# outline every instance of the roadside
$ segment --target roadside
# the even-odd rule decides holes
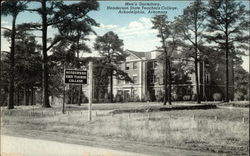
[[[170,147],[166,147],[154,145],[150,145],[145,143],[131,142],[131,141],[103,138],[91,136],[82,136],[70,134],[56,133],[51,132],[35,131],[29,130],[27,131],[22,131],[20,135],[20,133],[16,131],[9,132],[7,133],[13,137],[7,135],[1,136],[2,141],[8,142],[7,146],[1,146],[2,148],[2,153],[11,153],[11,151],[14,153],[22,153],[22,156],[45,156],[49,155],[54,156],[68,156],[72,155],[73,156],[82,155],[87,153],[90,156],[105,156],[141,156],[202,156],[217,156],[222,154],[211,153],[213,152],[200,151],[183,149]],[[10,142],[4,138],[18,138]],[[20,139],[24,137],[31,140],[27,141]],[[41,148],[41,143],[47,145]],[[63,144],[64,148],[60,148]],[[63,151],[68,151],[64,154]],[[9,146],[11,143],[11,147],[7,147]],[[46,151],[42,151],[45,149],[46,147]]]
[[[65,143],[58,142],[38,139],[33,139],[20,137],[16,137],[4,135],[2,135],[1,138],[1,155],[4,156],[10,155],[27,156],[97,156],[95,155],[102,156],[150,156],[148,155],[147,155],[136,153],[120,151],[94,147]]]
[[[147,103],[142,104],[132,103],[127,104],[126,103],[115,105],[111,104],[101,105],[95,105],[93,113],[93,122],[87,121],[87,105],[77,106],[68,106],[66,114],[62,114],[59,106],[47,109],[37,107],[19,107],[12,111],[2,110],[2,134],[47,140],[106,148],[132,152],[149,154],[155,156],[165,156],[166,149],[177,151],[181,150],[184,155],[199,153],[196,155],[214,155],[218,154],[237,155],[247,155],[249,142],[249,123],[249,112],[242,110],[221,109],[197,110],[186,110],[170,111],[152,112],[109,114],[115,109],[137,109],[138,107],[148,109],[149,107]],[[158,105],[149,103],[154,107],[158,107]]]

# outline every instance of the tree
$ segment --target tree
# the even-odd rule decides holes
[[[40,53],[41,47],[37,42],[34,35],[29,33],[28,32],[22,25],[17,25],[16,27],[15,46],[15,50],[16,52],[14,57],[15,59],[14,77],[15,85],[17,96],[17,105],[19,105],[19,94],[21,89],[23,89],[25,93],[24,96],[25,102],[27,106],[29,102],[29,98],[30,91],[32,92],[31,97],[34,95],[34,87],[36,86],[40,86],[40,80],[41,74],[37,71],[41,71],[41,58]],[[11,37],[11,31],[9,30],[5,30],[4,33],[4,37],[8,38],[9,40]],[[31,103],[33,104],[34,103],[33,98],[31,98]]]
[[[237,65],[235,69],[235,98],[238,100],[249,100],[249,72],[245,71],[241,66]]]
[[[72,69],[76,67],[76,64],[78,64],[82,61],[76,57],[76,52],[74,44],[66,38],[65,38],[61,40],[59,44],[54,46],[51,50],[52,54],[49,59],[50,65],[50,90],[51,95],[54,96],[60,95],[61,91],[64,90],[64,86],[65,88],[63,81],[59,81],[57,80],[60,79],[62,80],[63,76],[64,69],[70,68]],[[73,92],[71,91],[72,94],[70,95],[73,95]],[[73,98],[75,97],[71,97],[69,98]],[[73,86],[74,88],[76,87],[74,86]]]
[[[89,21],[88,15],[87,14],[92,10],[97,10],[99,6],[99,4],[94,0],[90,0],[82,1],[75,3],[67,5],[62,1],[58,1],[40,0],[42,1],[37,1],[41,3],[41,7],[36,9],[29,9],[29,11],[35,11],[39,13],[41,15],[42,21],[41,28],[42,26],[42,48],[43,60],[42,65],[43,71],[42,69],[43,81],[43,107],[50,107],[49,100],[49,80],[48,61],[49,63],[48,56],[48,51],[54,46],[60,42],[62,38],[62,36],[58,35],[55,36],[52,40],[50,45],[47,45],[48,41],[47,32],[48,27],[52,26],[56,28],[58,28],[62,30],[67,27],[71,27],[71,22],[68,23],[63,25],[63,29],[61,26],[60,28],[60,24],[76,19]],[[88,25],[91,22],[87,22]],[[38,27],[40,26],[38,25],[34,25]]]
[[[208,19],[207,30],[210,34],[206,35],[207,40],[211,42],[216,43],[219,47],[219,48],[225,52],[225,74],[226,72],[225,79],[226,79],[225,84],[225,102],[229,102],[229,56],[231,52],[232,46],[243,49],[247,47],[249,37],[248,30],[249,22],[247,19],[248,15],[244,5],[240,2],[231,0],[210,0],[209,2]]]
[[[15,46],[16,28],[16,21],[17,17],[20,12],[24,11],[27,6],[27,1],[10,0],[6,0],[6,1],[1,2],[2,8],[2,15],[6,16],[10,15],[12,16],[12,20],[11,37],[10,56],[11,65],[10,66],[10,70],[9,87],[9,98],[8,109],[14,109],[14,75],[15,57]]]
[[[66,19],[63,23],[59,23],[57,26],[61,35],[65,37],[66,40],[71,43],[71,50],[73,50],[76,55],[74,63],[75,68],[79,68],[81,67],[80,62],[80,50],[83,52],[91,52],[90,48],[86,45],[84,41],[88,40],[87,36],[91,33],[96,34],[94,30],[93,30],[91,26],[98,26],[98,25],[95,20],[87,16],[84,20],[74,19]],[[81,102],[82,89],[82,85],[79,85],[78,104],[79,106]],[[70,26],[70,27],[68,26],[69,24]]]
[[[15,74],[17,85],[16,83],[18,98],[17,102],[18,101],[19,103],[19,91],[22,87],[23,88],[25,93],[24,96],[26,100],[26,102],[25,100],[26,105],[29,105],[29,100],[32,106],[34,102],[35,87],[41,87],[41,83],[40,77],[41,79],[41,73],[37,71],[41,71],[41,63],[42,57],[41,59],[40,53],[41,47],[37,42],[34,35],[26,33],[25,30],[23,33],[17,26],[17,35],[16,54],[15,58],[17,62],[17,63],[15,67]]]
[[[119,39],[118,35],[111,31],[109,32],[108,32],[102,36],[98,36],[94,44],[95,51],[96,49],[103,58],[104,56],[103,65],[105,66],[107,73],[108,75],[109,73],[110,81],[110,102],[113,102],[113,76],[115,76],[119,78],[120,79],[127,78],[125,72],[123,72],[117,68],[117,65],[121,63],[121,61],[125,61],[125,60],[127,56],[124,52],[122,47],[123,45],[123,41],[120,39]]]
[[[152,29],[157,29],[158,31],[158,33],[157,38],[158,36],[161,40],[162,46],[160,47],[158,47],[158,51],[162,52],[162,55],[159,56],[159,58],[163,58],[165,61],[165,69],[164,67],[165,73],[165,79],[164,86],[165,90],[164,99],[164,104],[162,105],[166,105],[167,100],[170,106],[171,104],[171,87],[172,87],[171,83],[172,79],[171,72],[171,57],[173,53],[173,52],[177,50],[178,40],[178,26],[175,21],[173,22],[171,22],[167,21],[167,16],[165,15],[158,15],[154,17],[153,17],[152,21],[153,25]]]
[[[198,62],[200,58],[199,57],[199,47],[201,46],[202,42],[202,33],[204,29],[204,25],[206,16],[206,9],[203,2],[200,1],[202,0],[195,0],[195,2],[191,3],[191,5],[184,9],[183,13],[184,14],[179,17],[179,24],[182,35],[184,40],[187,40],[190,44],[191,42],[191,47],[195,50],[193,51],[191,50],[187,51],[189,57],[191,57],[194,59],[195,71],[195,77],[197,97],[197,103],[200,103],[200,87],[198,73]],[[191,54],[189,53],[192,52]]]

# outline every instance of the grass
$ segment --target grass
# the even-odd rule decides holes
[[[88,113],[85,106],[77,107],[82,109],[77,110],[76,107],[69,108],[70,110],[66,114],[62,114],[59,107],[46,109],[35,107],[26,108],[21,107],[11,111],[2,110],[2,121],[3,131],[5,126],[21,130],[25,129],[64,133],[103,137],[119,139],[158,145],[163,146],[211,151],[219,153],[230,153],[234,155],[243,154],[247,154],[249,145],[249,113],[247,109],[220,109],[198,110],[181,110],[162,112],[132,113],[110,114],[111,109],[111,105],[103,106],[100,105],[100,110],[97,105],[93,112],[93,121],[89,122],[88,120]],[[131,104],[130,108],[135,107],[136,106]],[[141,108],[144,105],[139,104]]]

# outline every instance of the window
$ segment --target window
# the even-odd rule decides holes
[[[137,62],[133,62],[133,68],[134,70],[137,69]]]
[[[153,83],[159,83],[160,79],[159,76],[153,75]]]
[[[122,90],[118,90],[117,93],[118,95],[122,95],[123,93],[123,91]]]
[[[125,63],[125,70],[129,70],[129,63]]]
[[[138,83],[138,76],[133,76],[133,81],[135,84]]]

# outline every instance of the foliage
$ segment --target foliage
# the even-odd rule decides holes
[[[167,20],[167,16],[165,15],[156,15],[152,20],[153,25],[152,29],[154,29],[158,30],[157,38],[158,37],[159,37],[161,41],[162,44],[161,47],[158,47],[157,51],[159,51],[163,53],[158,57],[162,60],[164,60],[165,65],[164,69],[165,79],[164,86],[165,90],[164,99],[164,105],[165,105],[168,98],[168,102],[171,106],[171,85],[172,77],[171,72],[172,68],[171,63],[171,59],[173,56],[174,52],[176,52],[180,41],[178,40],[179,36],[179,34],[178,25],[176,21],[170,22]]]
[[[95,41],[94,45],[94,49],[98,51],[99,53],[103,58],[102,62],[101,62],[104,68],[105,74],[110,80],[110,94],[113,95],[113,76],[121,80],[126,80],[132,82],[132,81],[126,72],[123,71],[117,67],[120,63],[126,59],[127,55],[123,50],[123,41],[120,39],[119,39],[118,35],[111,31],[106,33],[102,36],[98,36]],[[113,96],[110,96],[110,101],[113,102]]]
[[[209,32],[206,36],[207,40],[216,44],[221,50],[225,52],[225,70],[226,74],[225,87],[225,101],[228,102],[229,100],[229,58],[234,46],[236,49],[249,49],[248,44],[249,35],[250,34],[246,33],[249,26],[249,20],[247,20],[247,16],[248,12],[246,11],[245,7],[242,3],[238,1],[220,0],[210,0],[209,3],[208,17],[207,30]]]
[[[26,9],[28,1],[27,1],[8,0],[1,2],[1,15],[8,16],[8,15],[12,16],[12,23],[11,34],[10,39],[11,37],[10,55],[10,59],[9,84],[9,98],[8,109],[14,109],[14,84],[15,86],[14,77],[15,59],[16,47],[15,43],[16,35],[16,21],[18,14]]]
[[[236,100],[249,100],[249,76],[250,76],[248,72],[244,70],[241,66],[236,66],[235,71],[235,96]]]
[[[82,30],[80,32],[84,29],[86,33],[89,31],[90,25],[93,25],[94,20],[90,18],[87,14],[92,10],[98,10],[99,4],[95,1],[86,0],[88,1],[82,1],[66,5],[63,1],[53,1],[43,0],[38,2],[42,5],[37,8],[27,9],[30,11],[34,11],[41,15],[42,21],[39,28],[42,32],[42,45],[43,63],[42,61],[43,67],[42,73],[43,75],[43,107],[50,107],[49,100],[49,65],[50,59],[49,61],[47,52],[67,36],[64,35],[72,35],[71,39],[76,37],[68,32],[70,27],[75,28],[71,31],[82,28],[78,24],[81,20],[81,24],[85,23]],[[52,40],[47,37],[47,29],[51,26],[58,28],[60,34],[56,34]],[[28,24],[25,26],[31,26],[30,28],[37,28],[39,27],[39,24]],[[76,33],[79,39],[81,33]],[[46,44],[50,42],[50,46]],[[80,49],[78,45],[77,50]],[[73,45],[72,48],[76,48]],[[70,37],[68,36],[68,40]],[[85,46],[80,46],[83,47]],[[86,45],[85,48],[86,50]]]
[[[180,26],[180,30],[182,34],[183,39],[188,41],[191,45],[191,47],[189,44],[190,50],[186,51],[184,51],[184,56],[188,56],[194,59],[194,64],[195,78],[197,97],[197,103],[200,103],[200,93],[198,71],[198,59],[202,59],[203,58],[198,58],[198,54],[200,57],[200,53],[198,48],[202,45],[202,34],[206,17],[206,9],[204,4],[201,0],[197,0],[192,3],[188,7],[184,9],[183,13],[184,14],[179,17],[178,22]]]

